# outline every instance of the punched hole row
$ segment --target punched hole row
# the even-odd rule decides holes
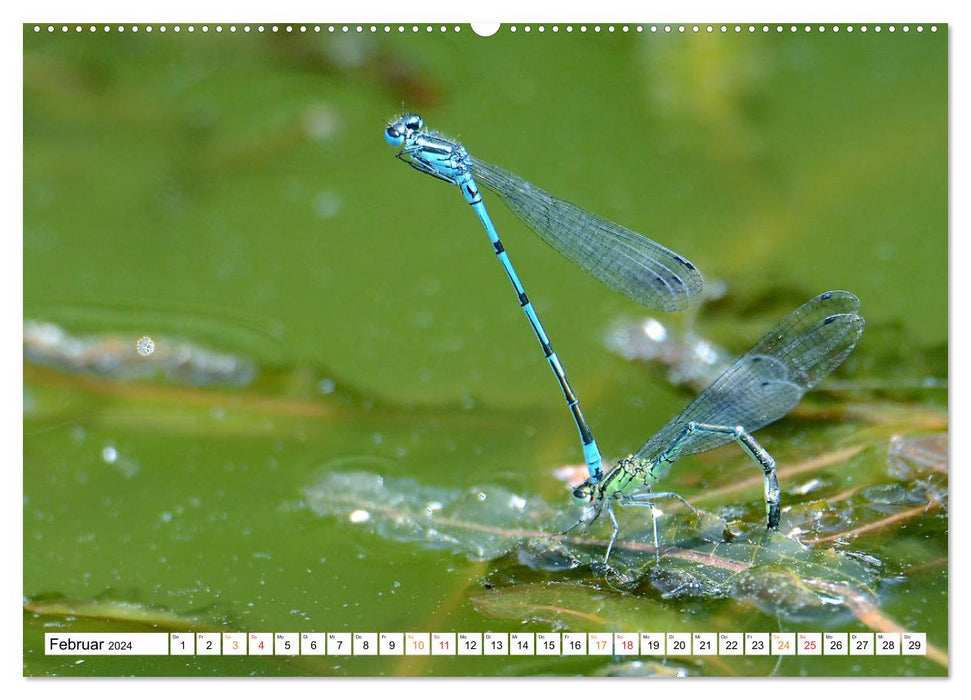
[[[463,27],[457,25],[226,25],[65,25],[33,25],[33,32],[62,33],[130,32],[161,33],[171,32],[232,33],[363,33],[460,33]],[[912,32],[923,33],[926,29],[935,34],[939,26],[908,25],[689,25],[591,25],[549,25],[509,25],[505,30],[511,33],[523,32],[608,33],[709,33],[812,33],[851,33]],[[502,29],[497,25],[484,25],[480,27],[473,25],[471,31],[482,36],[492,35]]]

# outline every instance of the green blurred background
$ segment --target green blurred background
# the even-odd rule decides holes
[[[25,362],[24,591],[26,599],[118,600],[204,620],[215,629],[267,631],[480,630],[504,627],[479,617],[464,592],[497,566],[358,533],[349,524],[313,518],[299,504],[301,491],[329,470],[361,469],[453,488],[494,483],[554,500],[567,497],[549,470],[581,459],[574,427],[483,232],[458,192],[397,162],[381,136],[387,120],[406,108],[480,156],[673,248],[728,288],[728,301],[698,314],[697,329],[739,352],[801,302],[827,289],[846,288],[859,295],[870,329],[890,329],[881,348],[861,349],[857,370],[890,383],[924,377],[920,356],[935,351],[946,380],[947,304],[947,29],[898,32],[657,32],[508,31],[486,38],[462,31],[304,32],[185,31],[38,32],[24,27],[24,316],[88,337],[177,339],[243,359],[255,368],[255,378],[239,387],[186,385],[161,378],[113,378]],[[687,401],[687,395],[604,349],[604,334],[613,321],[649,313],[602,287],[547,248],[488,194],[489,209],[610,459],[634,450]],[[53,629],[117,629],[120,623],[25,614],[25,674],[511,674],[595,672],[600,660],[425,661],[423,667],[364,659],[300,661],[217,659],[96,659],[83,664],[40,654],[41,633]],[[946,623],[946,598],[914,617],[922,629]],[[837,667],[813,659],[780,672],[826,674]],[[944,407],[946,391],[917,398]],[[896,673],[878,665],[858,672]]]

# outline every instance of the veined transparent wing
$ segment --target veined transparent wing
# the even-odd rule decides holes
[[[691,297],[702,291],[703,279],[699,271],[688,260],[656,242],[569,202],[557,198],[513,173],[474,157],[470,157],[471,171],[476,181],[499,196],[512,211],[550,246],[608,287],[645,306],[670,311],[685,308]]]
[[[859,299],[847,291],[831,291],[816,297],[795,310],[727,370],[695,400],[653,436],[637,453],[637,458],[648,459],[665,451],[688,423],[693,422],[731,427],[740,426],[751,433],[783,417],[797,405],[804,393],[839,366],[854,348],[865,327],[865,321],[859,314]],[[691,434],[679,448],[677,454],[692,454],[707,451],[732,441],[731,435],[697,432]]]

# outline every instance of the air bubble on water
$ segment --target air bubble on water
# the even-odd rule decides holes
[[[655,319],[649,318],[644,321],[642,328],[645,334],[652,340],[656,342],[661,342],[667,338],[667,331],[663,325]]]
[[[136,343],[136,350],[140,356],[145,357],[152,355],[155,349],[155,342],[150,336],[141,336]]]
[[[511,494],[508,500],[508,505],[512,508],[516,510],[521,511],[525,510],[527,503],[526,499],[522,497],[515,494]]]
[[[817,490],[824,485],[824,481],[818,478],[814,478],[792,489],[792,493],[800,495],[805,495]]]
[[[367,522],[370,518],[370,513],[365,510],[358,509],[353,511],[349,514],[348,518],[350,522],[355,524]]]
[[[318,391],[322,394],[327,395],[333,393],[336,387],[335,383],[332,379],[326,378],[321,380],[318,384]]]
[[[104,447],[101,454],[103,461],[108,464],[113,464],[116,462],[118,455],[117,451],[114,446],[109,445]]]
[[[720,359],[718,349],[711,342],[704,340],[699,340],[695,345],[693,349],[695,354],[699,360],[706,364],[714,364]]]

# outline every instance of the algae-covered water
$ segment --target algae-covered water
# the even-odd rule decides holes
[[[947,409],[947,27],[814,31],[679,31],[537,26],[479,38],[466,26],[403,31],[236,27],[60,31],[24,33],[24,665],[25,675],[942,675],[948,671]],[[734,446],[679,461],[662,485],[687,497],[703,514],[664,506],[661,564],[655,564],[649,514],[620,510],[621,535],[609,568],[601,564],[610,524],[556,535],[576,519],[563,473],[582,459],[574,425],[482,229],[457,191],[396,161],[381,132],[402,108],[422,113],[429,126],[552,192],[653,238],[689,258],[706,275],[706,297],[682,315],[648,310],[603,287],[551,250],[487,192],[485,201],[566,369],[608,460],[632,453],[711,380],[711,366],[744,351],[797,305],[831,288],[858,294],[868,327],[853,356],[788,418],[757,434],[778,461],[784,511],[779,536],[764,533],[761,472]],[[160,631],[271,632],[923,632],[929,645],[925,656],[825,657],[267,657],[46,657],[44,631]],[[155,343],[151,355],[136,351],[143,336]]]

